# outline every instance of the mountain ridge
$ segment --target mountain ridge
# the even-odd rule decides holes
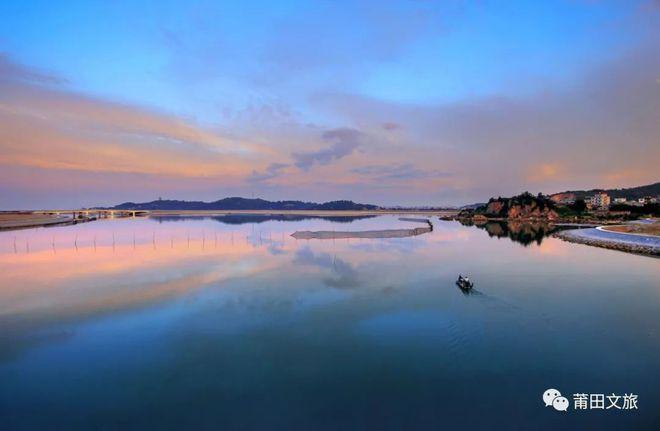
[[[348,200],[340,200],[321,203],[298,201],[300,200],[270,201],[258,198],[229,197],[210,202],[198,201],[172,200],[160,199],[148,202],[137,203],[133,202],[126,202],[110,207],[103,209],[124,210],[279,210],[374,210],[380,208],[375,205],[358,203]]]

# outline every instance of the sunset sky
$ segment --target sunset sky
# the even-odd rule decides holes
[[[0,209],[66,208],[158,199],[214,200],[229,196],[322,201],[344,199],[387,205],[459,205],[525,191],[549,193],[578,188],[635,186],[660,181],[660,1],[552,1],[285,1],[138,1],[102,2],[2,1],[0,9]]]

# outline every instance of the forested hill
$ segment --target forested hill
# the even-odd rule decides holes
[[[575,194],[576,198],[582,198],[593,195],[597,192],[604,191],[613,198],[623,198],[636,199],[648,196],[660,196],[660,182],[657,183],[641,186],[629,188],[615,189],[603,189],[581,190],[577,190],[562,192],[565,193],[570,193]]]

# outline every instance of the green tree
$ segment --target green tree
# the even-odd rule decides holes
[[[569,206],[571,209],[579,213],[581,213],[585,211],[587,207],[585,202],[584,199],[577,199],[574,203]]]

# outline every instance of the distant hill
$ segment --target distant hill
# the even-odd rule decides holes
[[[462,206],[458,209],[463,210],[474,210],[480,207],[485,206],[488,204],[484,202],[479,202],[481,203],[476,203]]]
[[[165,200],[161,199],[143,203],[127,202],[106,209],[125,210],[240,210],[374,210],[380,208],[375,205],[355,203],[356,202],[345,200],[333,201],[322,203],[306,202],[293,200],[287,201],[271,201],[260,199],[251,199],[239,197],[230,197],[212,202],[171,200]]]
[[[339,215],[317,215],[279,214],[242,214],[232,213],[234,214],[219,215],[210,217],[211,219],[224,224],[233,225],[251,224],[262,223],[272,221],[294,221],[317,220],[324,220],[339,223],[352,223],[353,221],[374,218],[378,216],[374,215],[357,215],[353,216]],[[157,220],[176,222],[192,219],[197,219],[197,216],[181,216],[177,215],[173,216],[168,215],[164,216],[160,215]]]
[[[613,198],[623,198],[636,199],[648,196],[660,196],[660,182],[657,183],[641,186],[629,188],[615,189],[603,189],[581,190],[575,190],[563,192],[564,193],[571,193],[575,195],[577,199],[596,194],[594,193],[604,191]]]

